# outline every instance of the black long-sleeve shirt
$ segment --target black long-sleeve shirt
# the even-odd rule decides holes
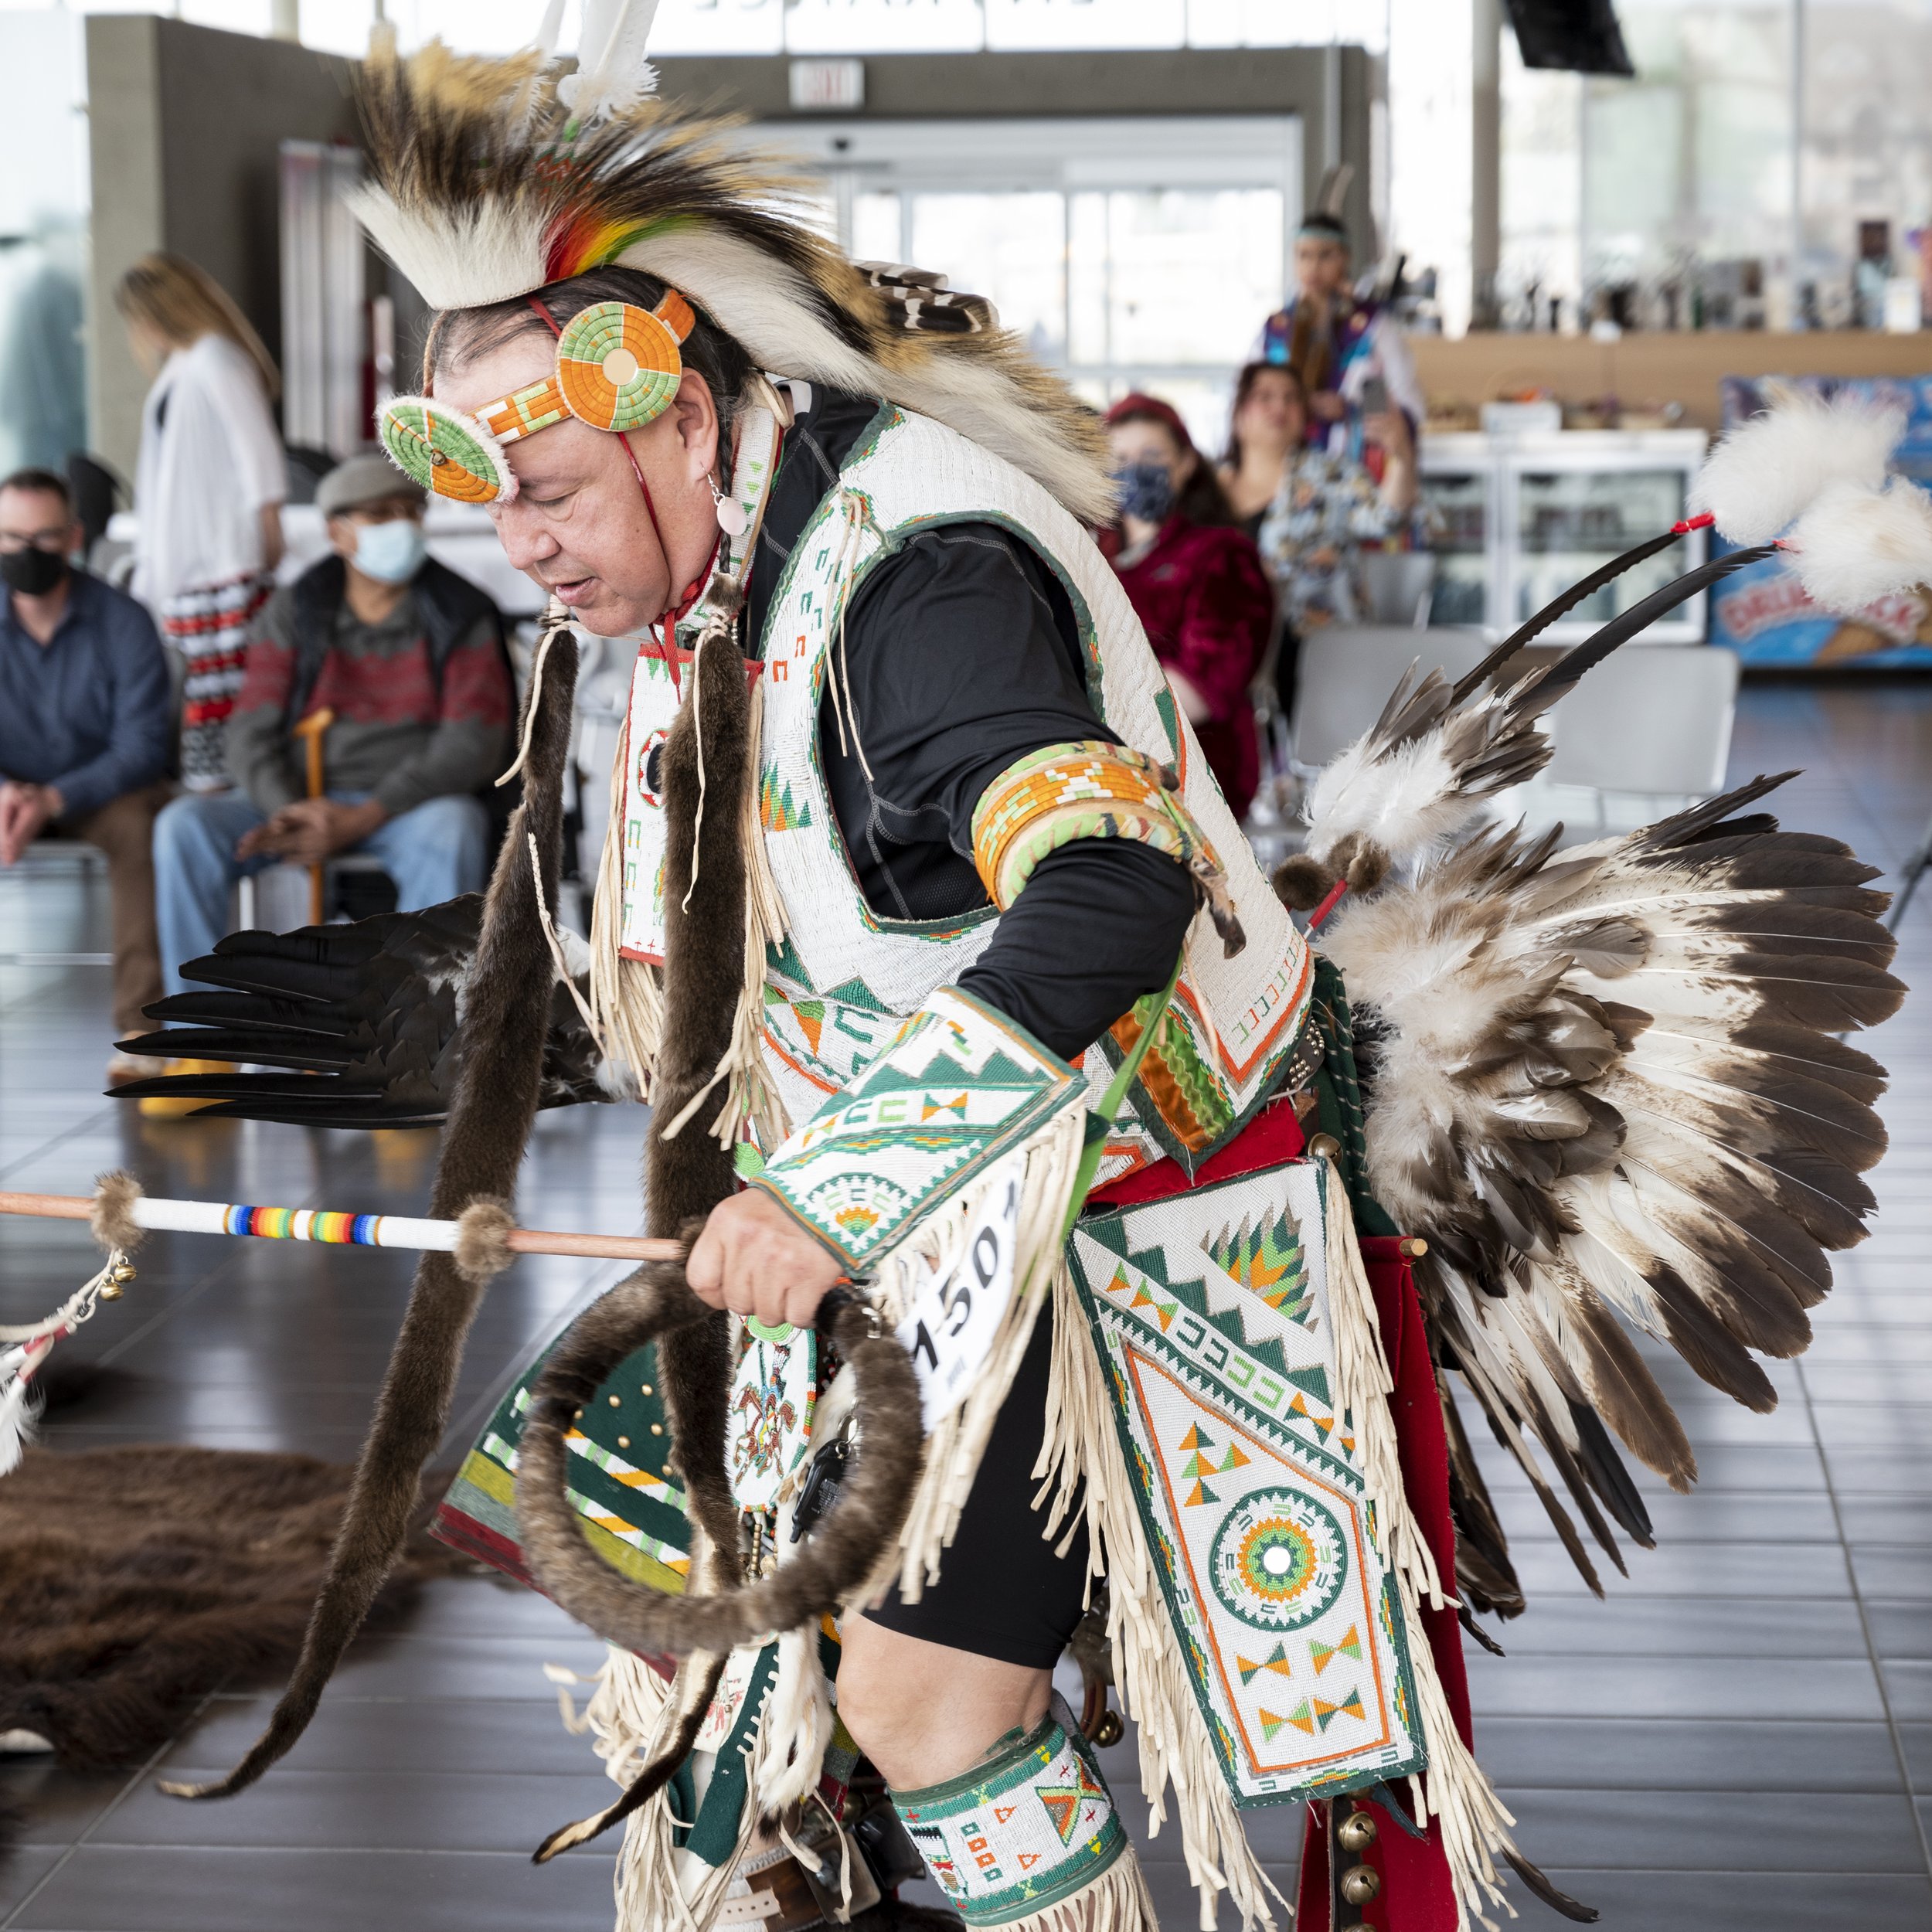
[[[988,784],[1027,753],[1074,740],[1118,742],[1087,699],[1078,632],[1064,590],[1030,546],[993,523],[959,522],[919,534],[875,566],[848,611],[840,681],[852,701],[843,742],[829,692],[820,720],[820,750],[834,811],[869,908],[883,918],[926,921],[955,917],[988,903],[972,860],[971,817]],[[1126,840],[1078,840],[1044,859],[960,985],[1020,1022],[1053,1051],[1074,1060],[1141,996],[1165,985],[1196,908],[1192,883],[1169,857]],[[746,635],[757,639],[787,556],[879,403],[820,389],[786,439],[753,572]]]

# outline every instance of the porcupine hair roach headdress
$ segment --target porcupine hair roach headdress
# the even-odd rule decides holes
[[[890,401],[937,420],[1015,464],[1085,522],[1110,519],[1114,499],[1098,424],[979,301],[950,296],[929,277],[855,266],[806,224],[801,171],[745,147],[730,120],[699,115],[638,94],[642,37],[626,7],[611,37],[629,44],[561,76],[542,47],[504,59],[466,58],[435,43],[406,60],[379,47],[366,66],[362,98],[372,179],[355,207],[376,242],[436,308],[468,308],[512,300],[602,266],[633,267],[668,284],[702,310],[765,370]]]

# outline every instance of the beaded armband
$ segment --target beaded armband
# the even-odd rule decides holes
[[[1058,1702],[1035,1729],[971,1770],[941,1785],[890,1793],[895,1808],[950,1905],[975,1929],[1036,1922],[1054,1906],[1104,1883],[1128,1849],[1126,1836],[1097,1761]],[[1131,1856],[1124,1862],[1129,1894],[1139,1889]],[[1131,1916],[1097,1916],[1095,1923],[1133,1923]]]
[[[975,867],[994,904],[1003,911],[1013,903],[1042,859],[1066,845],[1081,838],[1125,838],[1144,844],[1174,859],[1193,878],[1230,957],[1244,944],[1218,855],[1181,798],[1171,770],[1133,748],[1087,740],[1058,744],[1027,754],[1004,770],[986,787],[974,813],[972,831]]]

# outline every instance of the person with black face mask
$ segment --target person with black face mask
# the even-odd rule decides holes
[[[91,842],[107,855],[112,903],[114,1020],[120,1037],[147,1029],[141,1009],[161,996],[151,853],[152,822],[170,794],[165,780],[172,738],[172,704],[165,660],[152,619],[140,604],[71,565],[69,556],[83,541],[66,483],[52,471],[26,469],[0,481],[0,580],[6,593],[0,612],[0,867],[14,866],[33,838],[47,832]],[[111,1083],[147,1075],[148,1063],[115,1053],[108,1063]]]
[[[1274,597],[1253,540],[1240,528],[1213,470],[1201,457],[1177,411],[1162,400],[1138,393],[1121,400],[1107,414],[1121,521],[1100,538],[1183,713],[1192,726],[1206,758],[1237,820],[1244,815],[1258,786],[1260,760],[1249,687],[1267,648],[1274,617]]]

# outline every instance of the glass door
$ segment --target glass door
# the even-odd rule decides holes
[[[1154,390],[1179,408],[1204,451],[1223,447],[1233,376],[1285,293],[1291,225],[1301,208],[1301,124],[1295,116],[1063,121],[795,123],[757,131],[767,141],[806,152],[825,169],[832,189],[825,218],[855,258],[903,261],[947,275],[951,286],[988,296],[1009,326],[1097,407],[1137,387]]]

